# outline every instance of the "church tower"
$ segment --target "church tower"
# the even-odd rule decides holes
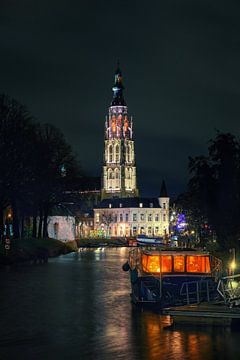
[[[133,134],[133,122],[128,115],[128,109],[123,96],[124,87],[122,81],[122,74],[120,68],[118,67],[115,73],[113,92],[113,98],[109,109],[109,113],[106,118],[105,125],[104,156],[103,164],[102,183],[101,198],[104,199],[116,197],[120,198],[127,197],[138,197],[138,192],[136,178],[135,156]]]

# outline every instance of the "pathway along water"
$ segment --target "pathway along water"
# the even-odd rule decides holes
[[[1,269],[0,278],[0,360],[21,359],[46,360],[50,359],[111,360],[122,359],[127,360],[164,359],[173,360],[192,359],[196,360],[221,359],[240,359],[240,348],[239,343],[240,333],[225,329],[199,328],[195,327],[172,330],[168,329],[169,318],[160,316],[149,311],[140,311],[133,307],[130,301],[130,293],[129,274],[122,271],[122,264],[127,260],[128,248],[109,249],[102,250],[88,250],[51,259],[48,264],[35,266],[23,266]]]

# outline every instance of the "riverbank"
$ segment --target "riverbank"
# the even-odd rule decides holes
[[[78,238],[80,239],[76,239],[76,241],[78,248],[85,247],[90,248],[107,246],[108,247],[117,247],[128,246],[128,240],[125,238]]]
[[[0,245],[0,265],[11,265],[11,264],[28,262],[33,263],[43,262],[47,262],[48,258],[70,253],[71,252],[77,251],[77,245],[76,241],[70,241],[65,243],[61,241],[53,239],[48,238],[40,239],[29,238],[25,239],[17,239],[11,240],[10,250],[5,250],[3,244]]]

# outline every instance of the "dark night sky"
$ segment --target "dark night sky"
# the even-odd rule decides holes
[[[166,180],[170,194],[174,195],[184,190],[188,176],[187,171],[188,155],[200,155],[206,151],[207,141],[215,135],[215,129],[231,132],[239,137],[240,129],[240,1],[190,0],[141,1],[123,0],[114,1],[82,0],[0,0],[0,92],[5,92],[22,102],[39,121],[52,123],[61,129],[77,153],[84,169],[92,175],[100,175],[103,147],[104,120],[112,97],[111,90],[116,61],[120,59],[125,85],[125,97],[130,113],[134,119],[138,182],[143,195],[158,195],[162,178]]]

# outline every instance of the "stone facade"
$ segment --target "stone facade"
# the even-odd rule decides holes
[[[145,234],[149,236],[166,236],[169,232],[169,197],[157,198],[150,199],[143,198],[115,199],[102,201],[97,209],[94,209],[94,226],[95,230],[104,231],[106,236],[117,237],[125,237],[134,236],[140,234]]]
[[[68,241],[75,240],[75,234],[76,230],[75,225],[75,217],[73,216],[49,216],[48,219],[48,236],[51,238],[58,240],[64,241]]]

